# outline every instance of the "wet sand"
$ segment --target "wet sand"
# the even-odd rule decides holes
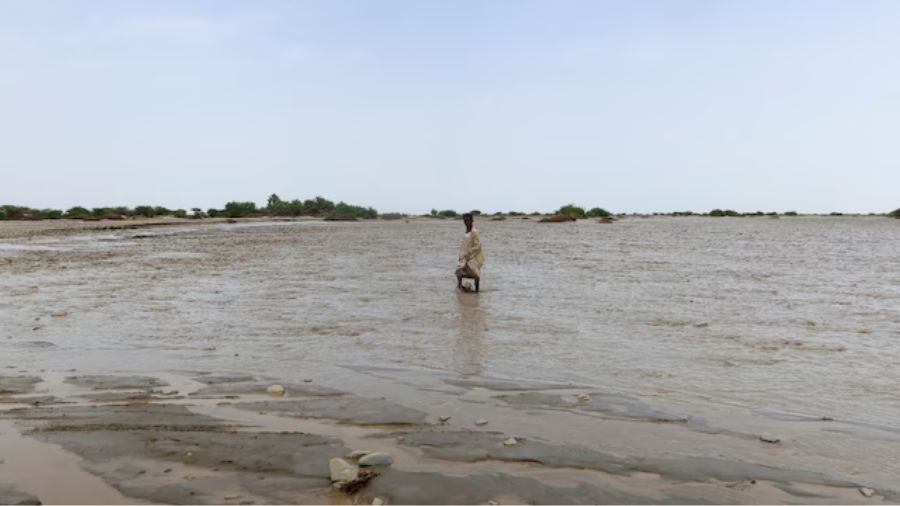
[[[582,444],[556,442],[515,421],[522,415],[513,408],[479,406],[477,388],[466,401],[443,398],[429,412],[383,398],[371,398],[321,387],[315,382],[288,387],[284,396],[274,397],[265,392],[270,381],[244,375],[168,374],[155,377],[45,373],[41,379],[11,375],[0,377],[0,386],[7,401],[23,400],[0,412],[0,439],[5,454],[0,473],[19,494],[0,496],[4,501],[30,496],[46,503],[124,503],[147,502],[180,504],[301,503],[367,504],[378,498],[394,504],[431,503],[703,503],[838,503],[861,502],[860,487],[879,486],[866,481],[797,468],[777,456],[786,450],[757,441],[743,440],[744,454],[704,456],[663,449],[652,454],[628,454],[628,441],[616,441],[616,429],[604,430],[604,419],[593,420],[594,431],[581,433]],[[375,468],[379,475],[360,491],[349,495],[331,488],[328,465],[330,458],[344,457],[353,450],[385,451],[394,457],[393,465]],[[734,436],[703,432],[690,436],[684,426],[661,424],[654,410],[638,405],[626,424],[629,438],[637,440],[681,433],[682,438],[719,438],[724,442]],[[567,413],[555,409],[532,417],[545,424],[567,423]],[[895,502],[900,496],[896,490],[879,487],[869,503]],[[96,400],[96,393],[129,394],[127,398]],[[471,416],[487,416],[488,425],[475,425]],[[607,402],[591,399],[591,405],[602,408]],[[554,391],[566,390],[563,385],[547,385]],[[38,394],[44,401],[29,401]]]
[[[893,382],[890,370],[870,378],[864,367],[846,387],[862,384],[846,401],[782,373],[782,365],[749,362],[775,359],[792,368],[841,371],[840,361],[860,362],[874,339],[890,339],[896,313],[881,308],[899,294],[872,283],[858,293],[851,287],[871,274],[891,277],[879,252],[889,221],[861,220],[871,262],[821,284],[820,302],[786,297],[802,308],[786,320],[804,319],[819,304],[834,307],[829,295],[838,285],[857,313],[818,314],[814,330],[788,340],[772,330],[766,311],[782,302],[759,306],[756,325],[729,312],[705,313],[676,298],[696,296],[690,284],[735,278],[729,273],[701,274],[664,298],[651,280],[672,278],[679,269],[648,267],[646,253],[620,254],[618,271],[590,249],[642,249],[633,241],[687,223],[721,239],[723,220],[647,220],[635,223],[542,225],[510,221],[482,226],[496,253],[488,258],[492,281],[481,296],[454,293],[442,263],[451,263],[458,236],[455,222],[328,224],[314,222],[167,227],[161,229],[15,235],[1,252],[0,349],[0,502],[89,503],[371,503],[376,497],[390,503],[897,503],[900,437],[881,389]],[[328,462],[353,450],[387,451],[395,460],[362,489],[348,495],[331,487]],[[748,383],[746,391],[730,390],[734,377],[720,379],[690,341],[699,339],[733,365],[715,364]],[[783,289],[752,263],[731,263],[737,278],[758,288]],[[578,340],[588,332],[602,336],[612,328],[627,328],[644,341],[612,344],[608,339]],[[730,221],[735,236],[784,232],[759,230],[775,221]],[[561,252],[575,256],[534,279],[520,275]],[[623,361],[629,346],[640,348],[629,371],[600,358],[603,352]],[[850,220],[825,221],[791,233],[810,236],[821,227],[860,227]],[[669,301],[667,308],[635,305],[634,293]],[[599,281],[619,283],[599,306],[594,291]],[[808,398],[796,403],[782,392],[799,387]],[[753,353],[709,335],[732,335]],[[285,385],[283,398],[265,394],[270,384]],[[881,345],[882,360],[893,361],[896,349]],[[622,287],[643,280],[643,289],[631,293]],[[689,357],[680,366],[667,346]],[[669,250],[654,255],[674,263],[677,256]],[[545,295],[530,299],[529,280]],[[859,303],[863,293],[876,296],[868,305]],[[630,304],[643,323],[623,312]],[[582,261],[598,261],[591,270],[582,269]],[[777,345],[777,338],[802,343]]]

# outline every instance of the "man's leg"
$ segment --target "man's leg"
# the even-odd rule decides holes
[[[479,292],[480,282],[480,277],[477,276],[472,279],[474,279],[474,283],[475,291],[477,294]]]

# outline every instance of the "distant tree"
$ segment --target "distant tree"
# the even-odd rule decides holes
[[[207,210],[207,215],[212,218],[215,218],[224,216],[224,211],[213,208],[211,208]]]
[[[798,213],[795,211],[788,211],[783,214],[786,216],[798,216]]]
[[[889,213],[888,212],[888,216],[900,219],[900,208],[897,209]]]
[[[577,218],[584,218],[586,213],[584,209],[573,204],[563,205],[555,214]]]
[[[479,210],[473,210],[468,213],[474,216],[479,216],[483,213]]]
[[[206,217],[206,215],[201,208],[192,208],[192,217],[197,218],[202,218]]]
[[[233,201],[226,203],[224,210],[224,215],[231,218],[247,217],[257,212],[256,204],[251,201],[241,202]]]
[[[445,217],[454,217],[459,216],[457,212],[453,210],[443,210],[439,212],[438,211],[437,215]]]
[[[81,219],[91,217],[92,213],[86,208],[80,206],[76,206],[67,210],[64,217],[71,219]]]
[[[596,207],[586,212],[586,217],[607,217],[611,216],[611,213],[602,208]]]
[[[19,206],[7,205],[2,206],[4,218],[2,219],[11,220],[23,220],[28,218],[28,208]]]
[[[135,216],[152,217],[155,215],[155,208],[152,206],[143,205],[139,206],[136,206],[133,211]]]
[[[289,204],[281,200],[278,195],[273,193],[267,200],[266,212],[272,215],[280,216],[291,215],[291,210]]]
[[[179,209],[172,211],[172,215],[179,218],[186,218],[187,214],[186,210],[182,209]]]
[[[830,216],[843,216],[843,213],[839,212],[832,212],[831,211]]]
[[[439,211],[436,209],[431,209],[430,214],[432,216],[437,216],[439,215]]]

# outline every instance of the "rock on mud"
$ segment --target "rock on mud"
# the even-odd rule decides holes
[[[273,384],[275,385],[271,385],[266,389],[267,393],[273,396],[282,396],[285,394],[285,390],[284,386],[277,384]]]
[[[373,466],[387,466],[393,464],[393,458],[390,454],[383,452],[373,452],[364,456],[359,459],[359,465],[364,467]]]
[[[331,481],[339,487],[343,484],[357,479],[359,471],[359,468],[342,458],[332,458],[329,462],[330,477]]]

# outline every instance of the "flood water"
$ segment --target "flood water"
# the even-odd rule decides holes
[[[628,218],[611,225],[587,221],[565,224],[479,220],[486,258],[480,295],[456,293],[453,272],[463,227],[460,221],[428,220],[346,223],[291,223],[177,227],[11,240],[0,249],[0,367],[31,369],[227,369],[298,377],[317,365],[396,365],[475,376],[562,381],[656,398],[698,411],[787,412],[896,427],[900,410],[900,255],[900,221],[883,218],[799,218]]]

